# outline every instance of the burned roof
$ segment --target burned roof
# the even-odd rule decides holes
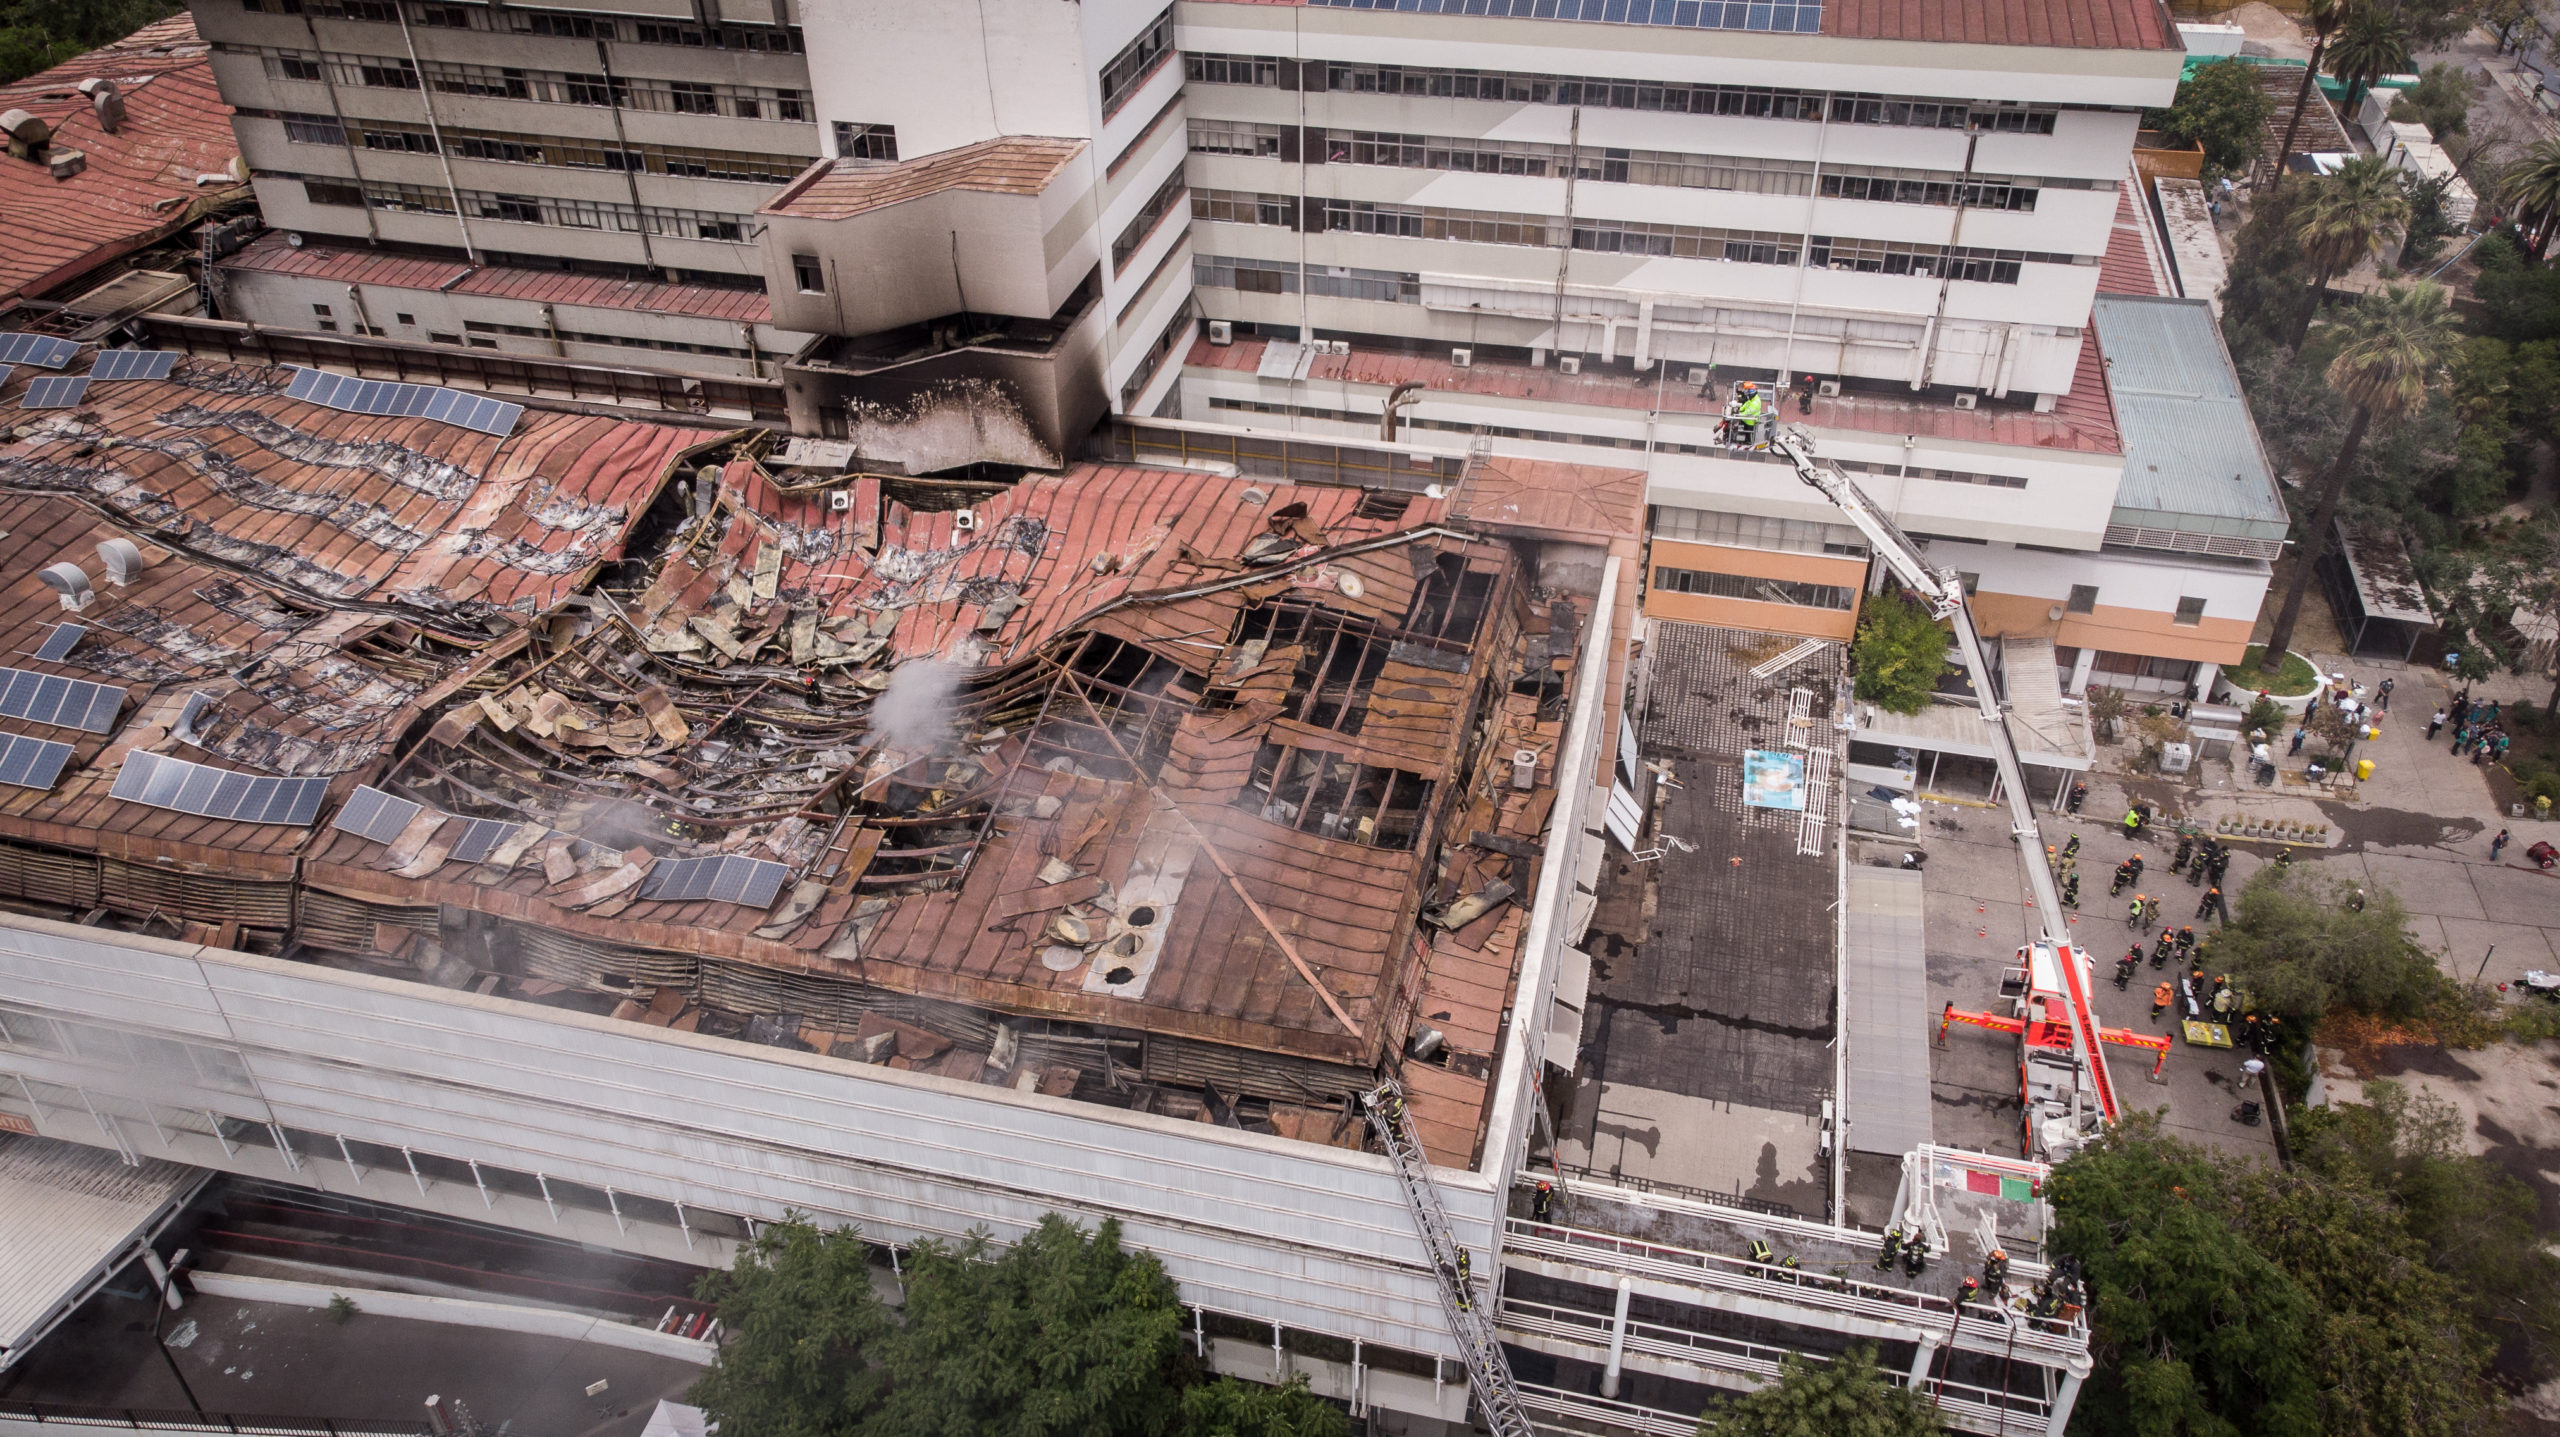
[[[1632,554],[1643,508],[1640,475],[1486,460],[1442,496],[1097,462],[976,486],[863,476],[818,482],[764,464],[767,435],[725,436],[700,455],[701,432],[530,410],[507,439],[319,409],[280,397],[281,373],[181,360],[169,380],[99,383],[100,404],[40,418],[0,454],[0,526],[13,534],[8,644],[31,655],[63,618],[91,627],[46,672],[128,685],[114,732],[86,735],[54,792],[0,790],[0,897],[199,923],[331,961],[402,965],[547,1001],[627,1005],[631,1016],[1126,1103],[1166,1089],[1267,1106],[1274,1131],[1356,1142],[1329,1114],[1422,1026],[1441,1033],[1440,1063],[1413,1085],[1415,1113],[1436,1156],[1467,1161],[1539,855],[1572,673],[1600,644],[1588,592],[1538,587],[1538,537]],[[198,787],[315,777],[327,796],[307,828],[108,796],[138,758],[147,780],[182,762],[222,771]],[[122,533],[161,557],[66,615],[35,571]]]
[[[1088,144],[1081,139],[1018,135],[998,137],[900,162],[870,163],[838,159],[820,161],[764,206],[761,212],[817,219],[844,219],[953,190],[1023,196],[1041,194]]]

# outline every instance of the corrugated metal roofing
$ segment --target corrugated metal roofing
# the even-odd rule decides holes
[[[36,1339],[82,1297],[102,1263],[112,1260],[171,1204],[183,1198],[207,1175],[200,1169],[148,1159],[132,1167],[107,1150],[17,1134],[0,1134],[0,1347],[12,1353]]]
[[[1844,946],[1846,980],[1847,1146],[1856,1151],[1898,1156],[1932,1140],[1924,888],[1921,872],[1854,865],[1848,869]]]
[[[1035,195],[1046,189],[1066,164],[1087,147],[1084,140],[1033,136],[1005,136],[895,164],[865,165],[837,160],[795,182],[762,211],[816,219],[842,219],[954,189],[1013,195]]]
[[[471,265],[448,259],[402,255],[312,243],[297,249],[288,244],[282,232],[269,232],[219,266],[227,270],[282,274],[401,289],[509,299],[571,307],[638,312],[749,323],[770,323],[771,301],[762,291],[697,284],[667,284],[547,270]]]
[[[2107,357],[2107,382],[2125,438],[2126,466],[2116,503],[2119,508],[2283,525],[2286,515],[2230,358],[2208,303],[2196,299],[2100,294],[2093,307],[2093,328]]]
[[[230,127],[231,108],[222,101],[191,16],[182,14],[139,30],[123,40],[7,86],[0,86],[0,111],[23,108],[52,125],[55,150],[78,150],[86,157],[83,171],[58,181],[47,166],[16,160],[0,161],[0,212],[8,221],[0,236],[0,301],[47,291],[192,222],[195,200],[228,193],[236,183],[198,184],[198,176],[224,172],[239,149]],[[115,134],[105,133],[78,82],[93,77],[113,78],[125,103],[126,117]]]

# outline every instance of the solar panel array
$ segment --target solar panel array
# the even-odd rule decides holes
[[[449,854],[450,861],[475,864],[484,862],[520,826],[514,821],[480,818],[472,818],[467,821],[466,829]]]
[[[4,385],[14,373],[14,367],[6,364],[0,364],[0,385]]]
[[[58,662],[64,659],[88,631],[84,625],[65,622],[57,624],[34,655],[39,661]]]
[[[30,410],[74,407],[80,402],[90,382],[89,376],[65,376],[53,375],[34,379],[22,395],[19,408]]]
[[[359,786],[334,817],[331,827],[379,843],[390,844],[425,807],[421,804],[395,796],[370,786]]]
[[[74,751],[70,744],[15,735],[0,735],[0,784],[50,791]]]
[[[80,345],[54,336],[22,332],[0,332],[0,363],[27,363],[50,369],[62,369],[77,355]]]
[[[710,901],[733,903],[760,910],[772,905],[788,872],[786,865],[771,861],[730,856],[666,860],[655,865],[644,882],[640,896],[644,900],[679,902]]]
[[[327,788],[327,778],[273,778],[225,770],[137,750],[128,755],[110,792],[113,798],[213,819],[306,827],[314,820]]]
[[[126,380],[159,380],[169,378],[178,355],[173,350],[103,350],[95,356],[88,378],[105,381]]]
[[[0,668],[0,715],[100,734],[111,732],[126,695],[125,689],[12,668]]]
[[[522,406],[445,388],[365,379],[297,367],[285,396],[348,412],[376,415],[429,418],[500,437],[509,435],[522,412]]]

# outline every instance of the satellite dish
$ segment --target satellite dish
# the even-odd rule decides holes
[[[61,562],[47,567],[39,572],[38,577],[61,596],[62,607],[76,611],[83,609],[94,596],[94,589],[86,573],[76,564]]]
[[[106,539],[98,544],[97,553],[110,581],[120,587],[130,584],[144,571],[146,564],[140,550],[132,541],[120,537]]]

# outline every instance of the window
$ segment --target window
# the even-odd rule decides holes
[[[334,313],[330,305],[319,303],[313,303],[312,308],[316,316],[327,317]]]
[[[428,336],[431,343],[459,346],[462,342],[460,334],[430,330]]]
[[[2099,592],[2095,586],[2083,585],[2073,585],[2066,606],[2068,613],[2087,614],[2093,613]]]
[[[2199,626],[2205,610],[2206,600],[2200,597],[2182,597],[2178,601],[2173,622],[2181,626]]]
[[[1277,58],[1215,54],[1185,54],[1186,78],[1193,82],[1274,87],[1280,85],[1280,62]]]
[[[1228,288],[1250,293],[1297,293],[1300,289],[1300,274],[1296,265],[1274,261],[1205,255],[1194,255],[1195,284],[1203,287]]]
[[[1185,174],[1178,164],[1115,240],[1112,247],[1112,261],[1115,272],[1123,266],[1181,198],[1185,188]]]
[[[1855,591],[1849,587],[1663,567],[1654,570],[1654,588],[1661,592],[1758,601],[1839,610],[1852,608]]]
[[[284,114],[280,117],[288,140],[292,142],[344,146],[346,138],[344,129],[338,120],[330,115]]]
[[[366,202],[363,191],[353,183],[304,180],[304,187],[307,201],[312,204],[354,207],[363,207]]]
[[[1296,196],[1246,193],[1195,189],[1190,193],[1193,219],[1213,222],[1268,225],[1295,228],[1297,208]]]
[[[396,313],[395,318],[397,323],[404,326],[415,326],[416,322],[414,315],[407,313]]]
[[[1169,6],[1135,39],[1126,46],[1103,67],[1101,74],[1101,100],[1107,118],[1173,50],[1173,10]]]
[[[321,62],[317,55],[286,52],[275,56],[274,72],[280,78],[321,83],[325,78]]]
[[[1975,572],[1958,571],[1958,575],[1963,592],[1969,598],[1977,596],[1980,583],[1980,574]]]
[[[837,154],[839,158],[880,161],[897,161],[898,155],[894,126],[837,121],[834,126]]]
[[[1850,526],[1813,521],[1789,520],[1718,512],[1664,505],[1652,510],[1652,531],[1657,538],[1781,552],[1818,553],[1865,558],[1869,550],[1858,531]]]
[[[677,81],[669,85],[673,109],[675,113],[712,115],[720,112],[716,93],[711,85]]]
[[[1281,126],[1240,121],[1192,119],[1189,123],[1189,147],[1192,152],[1267,157],[1278,157],[1281,152]]]
[[[823,267],[815,255],[795,254],[791,257],[796,286],[803,293],[822,294],[826,292]]]

